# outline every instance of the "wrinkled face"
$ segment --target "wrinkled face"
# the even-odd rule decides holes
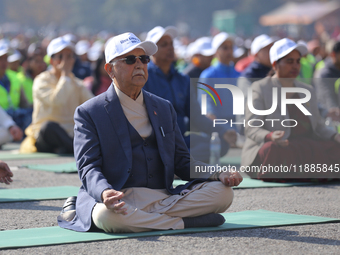
[[[266,66],[271,67],[270,56],[269,51],[270,53],[270,49],[273,44],[273,43],[265,47],[260,50],[256,55],[257,61],[262,64]]]
[[[174,50],[173,41],[171,37],[167,35],[164,35],[157,43],[158,49],[157,53],[153,55],[157,62],[167,62],[172,63],[175,59],[175,55]]]
[[[116,86],[122,91],[131,91],[137,89],[141,89],[145,84],[148,78],[147,63],[143,64],[139,58],[137,58],[135,63],[130,65],[123,60],[119,60],[131,55],[138,56],[145,55],[144,49],[136,48],[130,52],[121,56],[120,56],[113,60],[109,63],[105,65],[105,70],[114,81]]]
[[[230,40],[226,40],[226,41],[222,43],[220,47],[217,49],[216,54],[217,59],[223,64],[224,64],[228,65],[233,59],[233,41]]]
[[[276,73],[279,78],[295,78],[299,75],[300,69],[300,61],[301,57],[300,53],[296,50],[293,50],[293,51],[278,61],[273,63],[273,67]]]
[[[4,74],[6,70],[8,65],[7,61],[7,57],[8,55],[6,54],[2,56],[0,56],[0,73],[3,74]]]

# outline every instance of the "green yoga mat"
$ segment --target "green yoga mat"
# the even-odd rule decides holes
[[[77,171],[76,162],[67,162],[69,163],[57,164],[39,164],[29,165],[25,165],[23,166],[29,169],[53,172],[66,173],[76,173]]]
[[[34,153],[16,153],[10,152],[12,153],[5,152],[1,152],[0,155],[0,160],[4,160],[2,161],[9,160],[28,159],[33,159],[50,158],[54,158],[64,156],[72,156],[70,155],[60,155],[52,153],[38,153],[40,152]]]
[[[67,198],[71,196],[77,196],[79,189],[79,187],[71,186],[60,186],[56,187],[33,188],[13,189],[0,189],[0,203],[7,202],[12,202],[31,201],[44,200],[63,199]]]
[[[258,210],[254,211],[246,211],[231,213],[227,213],[221,214],[225,217],[226,221],[223,225],[218,227],[196,228],[177,230],[154,231],[139,233],[109,234],[105,233],[81,232],[76,232],[56,227],[51,227],[27,229],[0,231],[0,248],[13,248],[39,246],[46,245],[65,244],[83,242],[108,240],[128,238],[136,238],[154,236],[204,232],[221,231],[269,227],[323,223],[340,222],[340,219],[301,215],[274,212],[263,210]]]
[[[257,180],[248,178],[244,178],[242,182],[239,186],[235,187],[232,188],[234,189],[238,189],[257,188],[266,188],[279,187],[283,187],[300,186],[313,185],[313,183],[304,182],[298,183],[281,183],[269,182],[265,182],[261,180]],[[176,186],[187,183],[185,182],[187,181],[178,180],[174,180],[173,185]]]

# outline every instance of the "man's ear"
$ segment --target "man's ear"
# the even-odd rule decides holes
[[[276,71],[277,71],[277,61],[275,61],[272,65],[273,70]]]
[[[114,78],[113,69],[113,65],[109,63],[106,63],[104,67],[105,70],[112,79]]]

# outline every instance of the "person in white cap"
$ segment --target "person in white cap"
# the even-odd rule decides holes
[[[83,80],[87,77],[91,76],[92,72],[91,68],[91,64],[88,60],[87,54],[89,49],[90,49],[90,44],[89,42],[85,40],[80,40],[75,46],[75,52],[77,56],[75,60],[74,66],[72,71],[76,77]]]
[[[13,50],[15,51],[10,55],[9,55],[7,59],[8,63],[8,69],[9,69],[15,72],[19,72],[20,70],[20,63],[22,58],[22,54],[17,50]]]
[[[8,45],[3,38],[0,42],[0,107],[6,111],[12,118],[16,124],[22,129],[26,128],[31,122],[32,109],[26,97],[21,83],[17,76],[17,73],[13,71],[8,69],[8,57],[9,49]]]
[[[214,54],[215,54],[216,50],[212,46],[212,42],[211,38],[207,37],[202,37],[198,39],[197,39],[189,49],[189,53],[191,57],[191,63],[184,69],[183,74],[187,75],[191,78],[199,78],[202,71],[209,67],[211,63]]]
[[[245,97],[245,102],[247,102],[247,98],[248,90],[252,83],[258,80],[262,79],[268,75],[272,68],[269,56],[269,51],[274,42],[272,38],[265,34],[256,37],[253,41],[251,45],[251,53],[254,57],[254,61],[247,66],[247,67],[241,74],[237,81],[237,86],[242,90]],[[241,122],[244,120],[244,116],[237,116],[237,122]],[[244,132],[244,127],[240,128],[240,133],[243,134]]]
[[[34,107],[32,123],[25,131],[27,136],[21,145],[20,152],[39,152],[62,153],[62,154],[73,153],[73,139],[74,133],[73,129],[74,125],[73,116],[76,107],[93,97],[92,93],[83,85],[82,81],[75,77],[72,72],[74,61],[74,47],[72,42],[67,41],[62,37],[58,37],[50,42],[47,48],[47,53],[50,58],[51,69],[41,73],[34,79],[33,88],[33,99]]]
[[[154,42],[158,47],[158,52],[152,56],[151,61],[148,66],[148,71],[149,75],[148,80],[144,87],[144,89],[160,97],[170,101],[176,110],[178,124],[187,146],[194,157],[205,162],[209,162],[209,153],[206,152],[210,150],[210,136],[215,130],[219,133],[221,141],[221,156],[225,155],[229,148],[229,144],[234,142],[233,133],[230,137],[230,132],[223,126],[214,127],[212,121],[205,116],[201,114],[199,105],[197,101],[196,84],[190,84],[190,77],[182,74],[176,70],[174,66],[175,56],[173,44],[173,40],[177,35],[177,28],[170,26],[163,28],[158,26],[148,32],[146,40]],[[185,135],[186,131],[193,131],[205,133],[203,136],[193,133],[189,135]],[[190,130],[188,128],[188,118],[190,122]]]
[[[251,45],[251,53],[254,57],[254,61],[241,73],[241,77],[244,77],[248,79],[251,79],[251,82],[261,79],[267,76],[272,67],[271,64],[269,55],[269,51],[274,42],[272,38],[265,34],[256,37],[253,41]]]
[[[233,50],[234,44],[232,36],[225,32],[220,32],[219,34],[215,35],[212,42],[212,46],[216,51],[217,64],[209,67],[202,72],[200,76],[200,81],[213,87],[216,82],[219,83],[215,78],[229,78],[223,80],[229,84],[236,85],[236,80],[239,76],[239,73],[235,70],[233,60]],[[232,95],[230,91],[226,89],[216,89],[224,106],[220,105],[215,106],[215,104],[211,98],[207,98],[207,116],[212,119],[227,119],[229,123],[225,125],[228,129],[229,142],[232,147],[236,147],[237,134],[235,125],[232,127],[230,127],[231,120],[235,122],[236,118],[233,114],[233,100]],[[201,99],[203,94],[207,93],[200,89],[197,92],[198,96],[198,100],[201,104]]]
[[[23,87],[27,100],[29,104],[33,105],[33,81],[35,78],[37,76],[48,68],[44,60],[45,52],[42,48],[40,44],[36,43],[32,43],[29,47],[27,51],[27,57],[22,64],[23,70],[17,74],[17,76],[21,83]]]
[[[148,78],[148,68],[149,56],[156,53],[158,47],[151,41],[141,42],[133,33],[125,33],[116,36],[110,40],[105,49],[105,69],[113,81],[108,90],[78,107],[75,113],[75,156],[82,185],[76,199],[71,197],[66,202],[58,219],[59,226],[77,231],[102,230],[106,232],[137,232],[166,229],[180,229],[192,227],[216,226],[224,223],[224,218],[218,213],[226,210],[231,204],[233,197],[231,186],[237,186],[243,179],[238,173],[222,173],[213,177],[218,181],[204,182],[206,179],[190,179],[190,160],[195,165],[203,164],[192,159],[185,144],[176,121],[176,113],[170,102],[143,90],[144,85]],[[173,188],[174,174],[190,182]],[[194,188],[191,184],[197,184]]]
[[[270,60],[275,73],[272,77],[267,77],[252,84],[252,101],[253,107],[257,110],[267,110],[273,103],[273,88],[278,89],[278,99],[281,94],[281,89],[299,89],[299,92],[291,92],[287,93],[287,98],[291,100],[300,100],[307,97],[310,92],[310,100],[302,105],[308,111],[303,113],[301,107],[302,103],[297,104],[291,103],[287,104],[286,108],[287,114],[281,113],[283,109],[279,105],[273,113],[263,116],[256,115],[246,108],[246,123],[251,120],[255,119],[263,121],[264,125],[257,127],[246,125],[245,130],[246,140],[243,148],[241,166],[247,166],[254,165],[262,167],[262,170],[270,165],[274,167],[286,166],[299,167],[299,171],[275,171],[267,172],[263,171],[251,176],[255,178],[277,180],[296,181],[300,178],[307,179],[316,178],[323,179],[332,178],[337,176],[328,171],[329,167],[334,167],[339,163],[340,147],[340,135],[336,131],[327,128],[319,113],[315,92],[312,86],[300,82],[296,79],[300,71],[300,58],[307,53],[307,47],[301,44],[297,44],[288,38],[284,38],[274,43],[270,50]],[[324,171],[313,171],[313,166],[323,166]],[[281,124],[287,122],[289,118],[290,124]]]

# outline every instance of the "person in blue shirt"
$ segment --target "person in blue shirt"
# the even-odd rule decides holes
[[[207,84],[213,87],[217,84],[229,84],[236,85],[237,78],[239,77],[240,73],[235,70],[233,60],[233,48],[234,44],[232,36],[225,32],[221,32],[213,38],[212,45],[216,50],[215,56],[217,59],[216,65],[213,65],[203,71],[200,76],[200,82]],[[230,129],[229,133],[230,132],[236,136],[236,125],[230,125],[231,119],[234,123],[236,120],[236,118],[233,114],[233,100],[232,93],[227,89],[216,89],[216,90],[220,97],[223,105],[217,104],[216,106],[213,99],[207,96],[207,116],[211,119],[224,119],[229,120],[227,124]],[[202,95],[207,93],[199,88],[197,92],[198,96],[198,100],[201,104]],[[200,88],[204,86],[198,86]]]
[[[152,56],[152,60],[148,65],[148,71],[149,75],[148,80],[144,87],[145,90],[170,101],[172,103],[177,114],[177,121],[182,134],[189,149],[191,149],[191,153],[200,160],[207,162],[209,158],[209,148],[210,134],[214,131],[218,131],[223,141],[222,146],[221,155],[223,155],[229,150],[229,144],[234,144],[236,141],[236,135],[230,135],[227,131],[225,127],[220,127],[214,128],[212,121],[200,113],[200,107],[196,98],[191,95],[190,90],[190,78],[178,72],[174,66],[175,56],[173,44],[173,40],[177,35],[177,31],[175,27],[164,27],[157,26],[148,33],[146,40],[155,42],[158,47],[157,53]],[[186,132],[193,129],[197,132],[204,132],[203,136],[196,137],[196,135],[184,136]],[[190,145],[194,145],[195,149],[190,147]],[[189,126],[189,119],[190,121],[190,129]]]

